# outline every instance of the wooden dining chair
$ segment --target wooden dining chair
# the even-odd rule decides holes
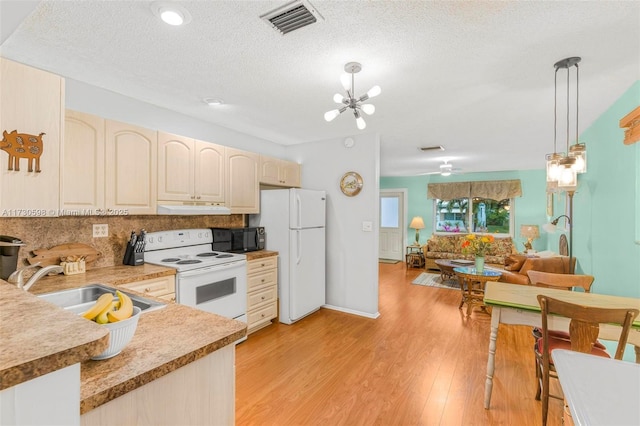
[[[540,287],[561,289],[568,290],[578,287],[582,288],[584,292],[589,293],[594,277],[590,275],[564,274],[558,273],[553,273],[530,270],[527,274],[532,285]],[[562,331],[550,330],[552,337],[563,338],[569,339],[568,333]],[[539,339],[541,336],[540,328],[534,327],[532,333],[535,339]],[[540,390],[538,388],[538,398]]]
[[[527,274],[532,285],[535,285],[540,287],[559,288],[570,290],[578,286],[588,293],[594,280],[594,276],[589,275],[565,274],[528,270]]]
[[[584,306],[563,301],[539,294],[537,298],[541,308],[542,322],[542,337],[536,341],[535,347],[536,355],[538,385],[542,392],[541,398],[542,404],[542,424],[546,426],[547,418],[549,397],[563,399],[561,397],[549,394],[549,383],[550,377],[557,378],[550,352],[555,349],[568,349],[574,351],[593,354],[597,356],[610,357],[606,350],[596,346],[599,330],[599,324],[604,323],[621,325],[621,331],[615,354],[615,359],[622,359],[629,332],[632,324],[640,311],[632,308],[603,308]],[[549,315],[559,315],[570,319],[569,332],[569,340],[550,336],[548,325],[548,319]],[[539,391],[535,399],[540,399]]]

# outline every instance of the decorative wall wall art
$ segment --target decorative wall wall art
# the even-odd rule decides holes
[[[357,195],[361,190],[363,186],[363,180],[361,176],[356,172],[346,172],[342,177],[340,181],[340,188],[342,192],[346,195],[350,197]]]
[[[0,149],[9,153],[8,166],[8,170],[20,171],[20,159],[25,157],[28,161],[28,172],[34,172],[34,159],[35,161],[35,172],[41,172],[40,165],[40,157],[43,151],[43,144],[42,137],[46,133],[41,133],[37,136],[28,134],[18,133],[16,129],[9,133],[5,130],[3,133],[3,138],[0,144]]]

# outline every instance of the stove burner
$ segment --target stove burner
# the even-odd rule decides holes
[[[216,257],[218,258],[226,258],[233,257],[233,255],[231,254],[221,254]]]
[[[181,260],[176,263],[179,264],[194,264],[203,262],[201,260],[193,259],[188,259],[186,260]]]
[[[161,262],[168,263],[178,262],[181,259],[177,258],[165,258],[167,259],[162,259]]]
[[[218,253],[214,252],[204,252],[206,253],[202,253],[195,255],[198,257],[213,257],[218,256]]]

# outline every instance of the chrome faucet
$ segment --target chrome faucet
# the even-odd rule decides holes
[[[63,273],[63,268],[59,265],[51,265],[45,266],[35,272],[29,279],[25,285],[23,274],[26,270],[33,268],[40,267],[40,262],[27,266],[16,271],[11,274],[6,280],[10,283],[16,284],[18,288],[28,291],[31,286],[41,278],[46,275],[53,272],[58,273]]]

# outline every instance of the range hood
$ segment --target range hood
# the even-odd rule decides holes
[[[231,211],[228,207],[212,205],[177,205],[166,204],[157,206],[157,214],[168,215],[230,215]]]

